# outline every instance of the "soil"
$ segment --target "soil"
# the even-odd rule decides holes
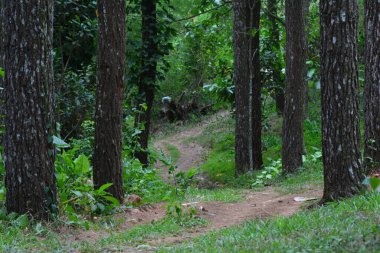
[[[208,221],[207,225],[193,229],[189,229],[175,236],[168,237],[152,240],[146,240],[144,244],[136,248],[125,248],[125,252],[150,252],[163,245],[181,243],[196,236],[198,236],[207,232],[241,224],[249,220],[258,219],[263,219],[275,216],[291,216],[302,208],[305,202],[298,202],[294,200],[295,197],[316,198],[320,198],[322,194],[321,190],[310,186],[310,190],[301,194],[294,194],[284,195],[277,192],[272,187],[267,187],[262,192],[245,191],[242,201],[230,203],[218,202],[204,202],[188,203],[187,207],[192,206],[198,210],[196,215]],[[155,147],[166,152],[165,147],[166,142],[172,144],[180,151],[181,155],[177,162],[179,170],[186,171],[192,167],[200,165],[203,161],[204,148],[195,142],[186,143],[182,142],[190,137],[199,136],[205,128],[211,123],[223,117],[227,117],[229,112],[223,112],[216,115],[194,127],[160,140],[153,144]],[[125,210],[125,213],[119,214],[114,217],[114,220],[124,220],[119,226],[119,231],[125,231],[135,226],[149,223],[153,223],[166,216],[166,203],[159,204],[130,209]],[[103,237],[109,236],[108,232],[104,231],[83,231],[72,237],[70,241],[87,241],[92,243]],[[167,180],[168,169],[164,168],[162,175]]]
[[[186,232],[174,237],[168,237],[150,241],[146,241],[148,245],[157,246],[161,246],[166,244],[181,243],[196,236],[215,230],[241,224],[249,220],[260,219],[277,216],[290,216],[300,210],[304,203],[305,202],[297,202],[293,199],[300,196],[310,198],[320,197],[322,193],[318,190],[313,190],[302,194],[282,195],[276,192],[272,188],[268,188],[261,192],[253,192],[246,195],[244,201],[232,203],[212,202],[198,203],[194,205],[198,211],[198,215],[209,222],[207,226],[199,228],[195,230]]]

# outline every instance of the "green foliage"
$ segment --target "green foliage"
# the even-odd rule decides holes
[[[58,192],[60,201],[60,208],[68,217],[67,225],[76,225],[83,226],[87,229],[89,229],[89,224],[88,220],[92,220],[95,215],[107,214],[111,212],[115,207],[119,206],[118,200],[112,197],[112,195],[106,191],[112,184],[106,184],[95,190],[91,179],[91,174],[92,170],[89,159],[86,155],[82,154],[76,157],[75,154],[77,149],[70,149],[72,150],[64,151],[57,155],[56,166],[56,172]]]
[[[178,20],[185,18],[182,22],[178,22],[173,24],[178,31],[177,36],[173,38],[173,48],[170,53],[166,58],[170,66],[164,80],[160,84],[161,89],[158,97],[169,96],[177,98],[184,94],[181,101],[193,101],[209,103],[213,100],[218,102],[223,105],[227,102],[231,102],[233,97],[232,69],[233,63],[232,36],[232,17],[229,4],[222,3],[214,1],[197,1],[190,2],[180,1],[173,1],[175,6],[174,13]],[[211,9],[215,10],[205,14],[199,15],[204,11]],[[185,17],[193,15],[196,17],[189,19]]]
[[[5,75],[5,73],[1,67],[0,68],[0,77],[4,77]]]
[[[131,194],[135,194],[142,197],[144,202],[146,203],[162,201],[165,197],[170,188],[167,184],[163,182],[162,178],[157,173],[156,169],[150,167],[144,168],[140,162],[136,159],[125,159],[123,163],[124,172],[123,175],[124,182],[124,186],[126,193]]]
[[[262,170],[256,175],[252,184],[253,187],[258,186],[263,186],[267,184],[267,182],[273,179],[277,176],[281,174],[282,163],[281,159],[270,162],[270,165],[264,167],[264,169]]]
[[[88,130],[81,127],[85,121],[92,117],[94,113],[95,103],[95,72],[94,65],[92,64],[83,69],[76,69],[75,71],[70,69],[66,70],[60,78],[62,79],[59,81],[65,84],[58,87],[57,106],[57,113],[59,121],[61,125],[61,133],[66,140],[69,137],[83,138],[83,134]]]
[[[10,213],[8,214],[5,207],[1,207],[0,210],[0,223],[4,223],[9,226],[22,230],[26,229],[29,226],[30,222],[28,217],[26,214],[22,215],[20,215],[16,213]]]
[[[380,194],[380,179],[376,177],[366,177],[364,181],[363,180],[363,185],[370,191],[379,192]]]
[[[263,170],[259,171],[255,176],[254,174],[252,186],[254,187],[265,186],[270,184],[276,182],[276,179],[282,175],[282,164],[281,159],[277,159],[279,160],[270,161],[268,165],[265,166]],[[301,171],[306,170],[311,171],[312,169],[310,165],[313,164],[321,164],[322,152],[318,148],[314,148],[314,152],[306,156],[303,156],[303,161],[305,168],[300,168]],[[298,182],[301,186],[306,184],[309,180],[304,180],[304,182],[297,181],[297,174],[295,175],[285,175],[289,178],[292,178]],[[313,177],[314,180],[317,177]]]

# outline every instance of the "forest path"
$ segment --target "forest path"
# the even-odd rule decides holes
[[[168,147],[174,147],[179,153],[178,161],[174,161],[174,164],[177,165],[176,174],[180,171],[186,172],[191,168],[200,166],[204,160],[207,154],[208,150],[207,150],[195,141],[186,141],[191,138],[196,137],[202,134],[203,132],[209,125],[221,120],[230,115],[230,111],[221,111],[211,116],[207,119],[199,123],[193,127],[186,128],[184,130],[166,137],[159,139],[153,143],[153,147],[157,150],[162,151],[166,156],[170,156],[171,154],[170,150],[168,150]],[[168,172],[168,168],[162,165],[162,163],[158,163],[157,167],[162,168],[161,175],[166,181],[169,175]]]
[[[272,188],[269,187],[260,192],[252,192],[247,190],[244,195],[242,201],[229,203],[219,202],[190,203],[197,211],[197,216],[208,221],[207,225],[186,230],[174,236],[167,237],[151,240],[147,240],[145,244],[152,246],[153,251],[157,247],[174,244],[179,244],[193,238],[209,232],[237,225],[240,225],[250,220],[281,216],[285,217],[290,216],[301,210],[301,208],[306,202],[295,202],[295,198],[300,196],[311,199],[321,197],[321,192],[317,189],[300,194],[295,194],[281,195]]]
[[[294,201],[296,197],[313,198],[320,198],[322,194],[321,190],[316,186],[311,185],[306,192],[295,194],[281,194],[272,187],[265,187],[261,191],[247,190],[240,191],[241,200],[234,202],[223,202],[219,201],[186,203],[182,204],[184,213],[190,206],[197,210],[196,217],[206,220],[207,224],[189,228],[185,228],[173,234],[149,236],[140,239],[137,247],[128,247],[127,244],[121,252],[153,252],[159,248],[185,242],[195,237],[200,236],[206,233],[224,228],[242,224],[250,220],[281,216],[290,216],[301,210],[305,202]],[[220,112],[195,126],[166,137],[162,137],[154,143],[154,148],[163,150],[168,156],[167,143],[173,146],[180,152],[180,156],[176,162],[179,170],[186,172],[191,168],[201,165],[205,158],[207,150],[194,141],[184,141],[199,136],[212,123],[229,116],[229,112]],[[83,231],[76,235],[71,237],[71,241],[86,241],[91,243],[95,243],[103,238],[112,238],[113,235],[127,233],[132,228],[147,224],[154,224],[158,221],[166,216],[167,202],[133,208],[126,208],[123,213],[118,214],[113,217],[114,220],[123,220],[113,232],[101,231]],[[164,168],[162,172],[164,179],[168,178],[168,169]],[[106,247],[105,252],[108,252]]]

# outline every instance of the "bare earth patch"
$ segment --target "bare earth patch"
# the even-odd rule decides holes
[[[249,220],[260,219],[277,216],[290,216],[299,211],[304,203],[295,201],[294,198],[299,196],[311,198],[320,197],[322,193],[318,190],[313,190],[302,194],[282,195],[276,192],[271,188],[267,188],[261,192],[253,192],[246,195],[244,201],[231,203],[217,202],[196,203],[196,207],[201,210],[197,214],[210,222],[208,226],[188,231],[178,236],[173,237],[161,238],[156,240],[148,241],[147,244],[154,246],[160,246],[173,243],[180,243],[194,237],[210,231],[241,224]]]
[[[171,244],[177,244],[205,233],[215,230],[241,224],[249,220],[258,219],[263,219],[278,216],[290,216],[299,211],[304,203],[295,201],[294,197],[318,198],[322,195],[321,191],[316,189],[301,194],[282,195],[279,193],[275,192],[273,188],[269,187],[260,192],[251,192],[247,191],[243,201],[231,203],[217,202],[197,202],[192,205],[198,210],[198,216],[208,221],[206,226],[193,229],[188,229],[175,236],[165,237],[152,240],[146,240],[142,248],[126,248],[126,252],[148,252],[153,251],[156,247]],[[149,223],[154,223],[160,219],[164,218],[166,213],[166,205],[163,203],[155,205],[147,206],[138,208],[128,209],[124,213],[116,215],[114,219],[125,219],[118,228],[118,232],[123,232],[133,227]],[[102,238],[112,236],[106,231],[93,231],[80,231],[68,240],[72,242],[85,241],[93,243]]]

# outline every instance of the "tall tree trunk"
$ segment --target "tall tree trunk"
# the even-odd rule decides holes
[[[94,162],[94,172],[93,174],[95,189],[107,183],[114,183],[108,190],[118,200],[122,201],[124,196],[122,177],[122,135],[123,113],[123,100],[125,65],[125,0],[98,0],[99,23],[97,73],[96,109],[95,120],[95,139]]]
[[[234,20],[234,45],[235,69],[234,78],[236,89],[235,88],[236,116],[235,145],[235,174],[238,175],[254,169],[258,169],[263,166],[261,143],[261,91],[260,68],[259,45],[259,36],[260,14],[261,2],[258,0],[233,0]]]
[[[365,5],[365,50],[366,54],[365,83],[365,111],[364,115],[365,121],[365,131],[364,135],[365,141],[365,146],[364,153],[366,170],[370,171],[372,169],[380,165],[380,84],[380,6],[380,2],[378,1],[366,0]]]
[[[3,41],[2,52],[2,62],[6,63],[4,67],[6,74],[4,81],[6,96],[5,166],[6,170],[6,207],[9,212],[27,213],[38,219],[48,219],[50,213],[55,211],[57,207],[56,190],[56,184],[54,172],[55,149],[53,143],[53,134],[55,125],[53,117],[54,113],[53,57],[53,0],[33,0],[29,1],[4,1],[2,32]]]
[[[148,150],[148,143],[150,134],[151,120],[151,115],[155,93],[155,86],[157,75],[157,52],[158,48],[157,41],[157,25],[156,8],[157,0],[142,0],[141,4],[142,18],[142,44],[143,42],[142,51],[142,69],[139,86],[139,95],[143,98],[139,100],[139,104],[145,104],[146,106],[144,110],[141,106],[141,112],[136,119],[136,124],[143,123],[144,127],[139,137],[140,151],[136,152],[135,156],[142,164],[147,165],[149,164]]]
[[[4,133],[5,121],[4,117],[5,113],[5,103],[4,105],[5,98],[5,94],[4,89],[0,89],[0,145],[4,147]],[[4,15],[4,0],[0,0],[0,35],[3,34],[3,27],[2,22]],[[3,46],[3,42],[4,36],[0,36],[0,66],[1,70],[4,66],[4,62],[5,63],[2,59],[2,52],[4,52]],[[0,87],[3,88],[4,86],[4,82],[3,84],[4,79],[0,76]],[[3,175],[0,175],[0,180],[3,180]]]
[[[304,123],[304,106],[306,71],[306,38],[304,7],[304,0],[293,0],[291,1],[286,1],[286,31],[287,35],[286,50],[286,77],[285,104],[282,143],[282,165],[284,173],[290,173],[295,172],[298,168],[302,166],[302,156],[304,152],[303,121]]]
[[[276,104],[276,110],[278,114],[282,114],[284,110],[285,97],[284,90],[284,81],[282,77],[282,67],[281,63],[277,61],[273,65],[273,81],[276,86],[274,95]],[[268,0],[268,11],[269,13],[268,18],[271,24],[270,31],[270,38],[271,44],[278,54],[280,51],[280,44],[279,40],[280,38],[280,34],[276,18],[277,14],[277,8],[278,0]]]
[[[360,187],[363,176],[360,157],[359,93],[359,77],[357,53],[358,45],[358,23],[359,17],[358,2],[355,0],[336,0],[333,5],[329,0],[320,0],[321,26],[321,92],[322,114],[322,140],[324,175],[324,193],[322,202],[333,201],[343,197],[348,197],[359,192]]]
[[[304,10],[305,24],[305,28],[306,32],[305,37],[306,57],[305,55],[306,62],[308,58],[308,35],[310,31],[309,26],[309,21],[310,5],[310,1],[312,0],[304,0]],[[307,119],[308,117],[309,101],[309,87],[307,73],[308,69],[306,64],[305,71],[305,88],[304,107],[304,119]]]

